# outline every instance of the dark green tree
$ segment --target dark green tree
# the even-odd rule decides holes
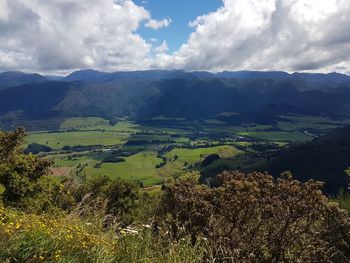
[[[6,132],[0,131],[0,187],[2,190],[2,194],[3,204],[21,208],[26,208],[30,207],[37,209],[44,209],[48,206],[51,199],[46,196],[53,188],[51,182],[47,176],[50,172],[51,161],[41,159],[34,155],[30,154],[26,155],[23,150],[24,140],[26,134],[23,128],[19,128],[12,132]]]

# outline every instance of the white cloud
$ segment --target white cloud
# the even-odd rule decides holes
[[[158,39],[154,38],[150,38],[149,41],[153,43],[159,42],[158,41]]]
[[[188,25],[195,27],[195,31],[191,34],[188,40],[171,58],[167,57],[163,58],[166,62],[167,67],[206,70],[233,70],[244,69],[267,70],[275,69],[292,71],[299,70],[331,71],[335,70],[350,73],[350,0],[223,0],[224,5],[214,12],[198,17]]]
[[[136,66],[147,57],[151,49],[151,45],[147,43],[142,37],[135,33],[142,22],[150,19],[150,13],[142,7],[136,5],[130,0],[49,0],[14,0],[8,1],[0,0],[0,53],[6,54],[0,58],[0,69],[4,70],[11,69],[37,70],[41,71],[73,69],[90,67],[113,70],[131,68]]]
[[[9,12],[8,3],[7,5],[7,0],[0,0],[0,21],[6,21],[8,18]]]
[[[168,51],[169,50],[167,42],[164,40],[161,45],[158,46],[154,48],[155,52],[158,53],[164,53]]]
[[[155,68],[182,68],[190,70],[239,70],[244,69],[301,71],[301,70],[350,72],[350,0],[223,0],[223,7],[198,17],[188,24],[195,29],[186,42],[174,54],[167,54],[168,46],[166,40],[160,45],[151,40],[146,41],[136,32],[144,22],[149,28],[157,29],[171,25],[171,19],[153,20],[149,11],[129,0],[0,0],[0,70],[54,71],[59,72],[81,68],[93,68],[110,71]]]
[[[167,27],[171,24],[172,20],[171,19],[167,19],[159,20],[150,19],[145,25],[147,27],[152,29],[157,30],[161,28]]]

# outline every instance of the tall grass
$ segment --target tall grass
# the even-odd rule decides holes
[[[337,202],[338,202],[341,208],[347,210],[350,215],[350,195],[349,193],[344,191],[345,190],[340,190],[336,197],[333,199]]]
[[[10,209],[0,207],[0,262],[68,262],[73,263],[88,262],[175,262],[202,262],[203,258],[206,253],[206,246],[204,241],[200,241],[192,245],[191,238],[184,238],[178,241],[173,240],[165,233],[154,233],[150,227],[141,225],[128,229],[116,231],[116,227],[112,227],[108,230],[103,229],[102,225],[96,221],[89,222],[71,216],[59,215],[54,217],[51,215],[32,215],[26,214]]]

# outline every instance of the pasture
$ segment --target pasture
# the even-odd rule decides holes
[[[156,165],[160,163],[162,160],[158,158],[156,152],[145,151],[136,154],[129,157],[124,158],[126,162],[112,163],[102,163],[101,167],[97,168],[93,167],[98,161],[92,161],[88,162],[88,166],[84,168],[84,172],[88,177],[100,175],[104,175],[108,176],[113,179],[119,178],[129,180],[135,180],[140,181],[146,186],[158,184],[164,181],[164,179],[158,176],[156,172]]]
[[[166,165],[158,169],[157,171],[159,175],[164,177],[177,176],[184,172],[184,170],[192,167],[196,164],[200,162],[207,156],[211,154],[218,154],[222,158],[229,158],[237,155],[241,151],[231,146],[226,145],[222,146],[192,149],[182,148],[177,148],[169,152],[165,156],[169,159]]]
[[[189,170],[200,169],[200,164],[207,155],[218,154],[222,159],[215,162],[229,167],[248,167],[255,164],[246,163],[232,158],[247,151],[246,147],[252,144],[265,141],[274,142],[281,146],[291,143],[311,141],[314,137],[307,133],[319,132],[340,126],[345,122],[326,119],[321,117],[298,115],[280,116],[281,120],[274,125],[264,125],[252,123],[246,123],[236,126],[227,124],[214,118],[200,121],[187,122],[182,124],[170,126],[162,125],[139,125],[121,118],[115,125],[111,125],[110,121],[100,118],[91,117],[87,118],[70,118],[61,123],[61,131],[55,132],[39,132],[28,134],[27,143],[37,143],[51,147],[53,152],[40,154],[54,161],[54,175],[74,175],[78,171],[87,177],[93,177],[99,175],[105,175],[111,178],[118,178],[141,181],[145,186],[160,184],[169,178],[179,175]],[[142,151],[125,158],[125,162],[112,163],[103,161],[105,157],[112,156],[119,157],[120,152],[126,152],[138,149]],[[61,152],[64,146],[79,146],[94,146],[82,152]],[[163,115],[156,119],[164,120]],[[230,115],[235,113],[223,113],[223,115]],[[235,144],[241,151],[234,147]],[[118,151],[113,153],[114,149]]]
[[[28,136],[26,140],[27,144],[33,143],[37,143],[48,146],[56,150],[61,149],[65,146],[74,146],[81,145],[85,146],[92,145],[98,145],[107,146],[120,145],[126,142],[129,136],[130,135],[112,131],[74,131],[72,132],[64,132],[32,133]]]
[[[309,141],[313,139],[313,137],[302,132],[296,131],[289,132],[285,131],[254,131],[250,132],[239,132],[238,135],[248,137],[253,139],[269,141],[274,142],[305,142]]]

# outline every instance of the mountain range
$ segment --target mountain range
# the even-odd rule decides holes
[[[20,72],[8,72],[0,73],[0,124],[2,128],[9,129],[19,124],[27,127],[32,130],[57,128],[62,120],[68,117],[81,116],[93,116],[111,119],[126,116],[137,121],[149,120],[159,115],[175,118],[195,119],[206,118],[217,115],[221,112],[229,112],[240,113],[229,117],[220,117],[231,123],[251,122],[264,123],[272,123],[276,121],[278,115],[289,113],[335,116],[340,116],[348,113],[350,102],[350,76],[338,73],[318,74],[275,72],[244,71],[215,73],[207,72],[188,72],[180,70],[167,71],[157,70],[107,73],[93,70],[80,70],[72,73],[65,77],[44,76],[37,74],[28,74]]]
[[[341,83],[350,81],[350,76],[338,73],[330,73],[326,74],[318,73],[295,73],[291,74],[281,71],[225,71],[216,73],[201,71],[195,71],[189,72],[181,70],[158,70],[136,71],[115,72],[111,73],[104,72],[93,70],[79,70],[81,71],[76,71],[63,78],[66,81],[102,82],[108,82],[125,79],[152,80],[177,79],[193,79],[197,78],[204,79],[213,78],[226,79],[230,79],[234,78],[239,79],[270,79],[303,81],[314,85],[320,84],[323,86],[333,86]]]
[[[40,82],[49,81],[49,79],[37,73],[29,74],[17,71],[8,71],[10,72],[6,72],[0,73],[0,90],[3,90],[7,88],[22,85],[28,83],[35,83]]]

